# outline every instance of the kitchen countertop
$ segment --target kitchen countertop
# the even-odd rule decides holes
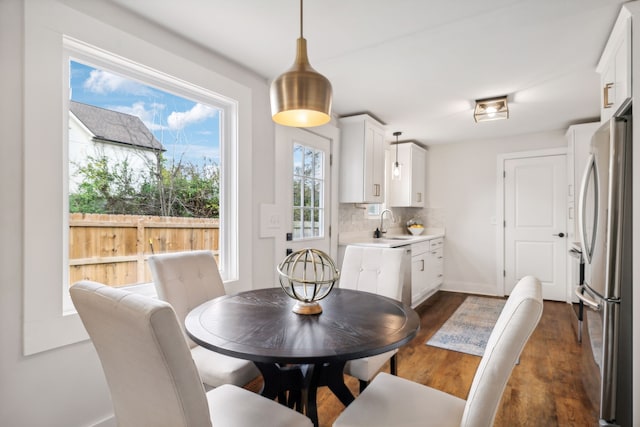
[[[380,238],[374,238],[369,234],[365,234],[360,232],[356,233],[341,233],[339,240],[339,245],[354,245],[363,246],[386,247],[398,247],[433,239],[445,236],[444,229],[430,228],[426,228],[423,234],[417,236],[406,234],[394,233],[393,229],[389,231],[388,235]]]

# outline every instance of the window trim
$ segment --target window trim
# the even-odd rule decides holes
[[[89,338],[77,314],[63,315],[63,288],[58,281],[63,279],[67,264],[60,248],[68,242],[68,225],[65,220],[68,210],[63,201],[63,179],[66,171],[63,137],[66,133],[64,95],[68,89],[63,87],[65,69],[69,66],[64,61],[65,38],[86,41],[87,44],[148,66],[184,82],[189,82],[237,102],[237,122],[224,123],[236,136],[239,144],[228,154],[235,156],[237,182],[228,190],[233,198],[225,209],[235,209],[238,224],[246,224],[241,228],[237,227],[238,239],[230,238],[223,241],[220,249],[244,255],[236,258],[237,278],[224,283],[230,292],[252,288],[252,255],[250,247],[253,228],[251,221],[251,155],[252,104],[250,88],[213,71],[209,62],[211,57],[196,50],[186,50],[181,56],[61,5],[43,9],[29,3],[25,6],[24,102],[24,174],[23,201],[24,215],[23,290],[23,355],[29,355],[85,340]],[[230,177],[225,173],[223,185],[228,186]],[[92,25],[77,25],[88,20],[92,21]],[[231,119],[225,115],[224,121]]]
[[[63,37],[64,63],[68,65],[72,61],[119,74],[127,78],[169,93],[218,108],[221,114],[220,127],[223,131],[220,143],[220,199],[221,203],[220,218],[221,229],[219,247],[220,272],[224,281],[236,280],[238,276],[237,263],[237,248],[230,242],[237,242],[237,202],[234,197],[237,181],[235,174],[237,167],[237,102],[207,90],[145,66],[96,48],[73,38]],[[63,271],[63,313],[70,314],[76,312],[66,288],[69,281],[68,268]],[[133,284],[124,288],[129,290],[154,295],[155,289],[152,282],[147,284]],[[68,127],[63,130],[64,155],[63,166],[68,169]],[[69,117],[69,91],[67,90],[63,99],[63,112],[67,121]],[[64,68],[63,81],[69,81],[69,66]],[[64,170],[64,188],[68,188],[68,170]],[[69,265],[68,251],[63,251],[65,266]],[[64,229],[68,230],[68,215],[65,211],[64,220]],[[68,206],[68,191],[64,191],[64,206]],[[63,243],[63,248],[68,248],[68,232]],[[230,184],[231,190],[225,189],[225,184]]]

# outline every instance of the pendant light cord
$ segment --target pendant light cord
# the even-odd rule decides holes
[[[303,0],[300,0],[300,38],[303,38]]]
[[[398,139],[396,136],[396,165],[398,162]]]
[[[398,137],[403,133],[398,131],[399,132],[394,132],[394,134],[393,134],[396,138],[396,159],[394,167],[397,167],[398,165]]]

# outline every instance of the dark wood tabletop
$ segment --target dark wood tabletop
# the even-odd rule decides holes
[[[251,291],[217,298],[201,305],[190,312],[185,321],[187,333],[197,344],[220,353],[257,362],[276,363],[319,363],[355,359],[382,353],[397,348],[411,340],[419,330],[419,317],[415,311],[398,301],[371,293],[336,288],[324,299],[320,301],[323,312],[317,315],[302,315],[291,312],[295,302],[278,287]]]
[[[419,316],[411,307],[393,299],[366,292],[336,288],[325,298],[320,301],[323,313],[312,315],[295,314],[292,310],[295,302],[279,288],[268,288],[219,297],[203,304],[190,311],[185,320],[185,327],[192,340],[204,347],[223,354],[253,361],[261,372],[264,382],[261,395],[273,399],[277,397],[280,402],[307,414],[315,426],[319,426],[316,399],[318,386],[327,386],[346,407],[355,398],[344,382],[343,369],[347,361],[386,352],[398,348],[415,337],[420,327]]]

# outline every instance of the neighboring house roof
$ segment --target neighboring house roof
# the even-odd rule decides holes
[[[165,151],[164,147],[138,117],[120,112],[105,109],[81,103],[74,101],[70,101],[70,110],[87,129],[94,135],[94,139],[109,142],[124,144],[141,148],[159,151]]]

